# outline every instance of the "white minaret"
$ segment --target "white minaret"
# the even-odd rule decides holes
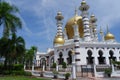
[[[96,29],[97,25],[96,23],[97,19],[95,16],[95,15],[92,14],[90,18],[90,22],[92,31],[92,40],[94,41],[98,41],[97,28]]]
[[[62,28],[63,23],[62,22],[62,21],[64,17],[63,17],[61,12],[58,12],[56,17],[55,18],[57,21],[57,33],[54,40],[54,46],[59,46],[64,45],[65,40],[64,39]]]
[[[101,41],[104,41],[104,34],[102,28],[100,26],[100,33]]]
[[[57,21],[57,36],[63,36],[62,25],[63,25],[62,20],[65,18],[63,17],[61,12],[58,12],[56,17],[55,18]]]
[[[89,24],[88,13],[89,6],[87,5],[85,0],[84,0],[81,2],[81,6],[78,8],[81,10],[82,14],[81,14],[83,22],[84,28],[84,40],[87,41],[91,41],[90,30]]]

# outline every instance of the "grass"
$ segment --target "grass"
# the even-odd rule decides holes
[[[0,76],[0,80],[51,80],[49,79],[39,78],[31,77],[19,76],[2,76],[1,78]]]

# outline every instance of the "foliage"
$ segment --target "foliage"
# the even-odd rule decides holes
[[[24,67],[23,64],[14,64],[13,66],[13,70],[19,71],[24,69],[22,68]]]
[[[57,64],[55,63],[53,63],[52,66],[52,68],[56,68]]]
[[[27,50],[26,51],[24,56],[25,62],[25,64],[30,68],[33,63],[34,57],[35,59],[35,54],[37,51],[37,47],[33,46],[29,49]]]
[[[118,66],[120,65],[120,61],[113,61],[111,62],[115,65],[119,65]]]
[[[0,1],[0,27],[2,24],[4,29],[3,30],[3,37],[4,37],[8,38],[11,33],[13,34],[13,33],[17,32],[17,28],[21,29],[22,27],[22,23],[20,19],[20,18],[15,14],[19,12],[18,8],[14,5],[10,5],[9,3],[4,1]]]
[[[6,65],[10,65],[20,62],[18,63],[23,63],[23,57],[25,50],[25,43],[23,38],[19,36],[18,38],[16,35],[17,34],[13,34],[12,33],[11,38],[7,38],[3,37],[0,39],[0,55],[5,58],[5,67]]]
[[[111,74],[112,73],[112,69],[110,68],[106,68],[105,70],[105,74]]]
[[[63,69],[67,68],[67,66],[66,62],[63,62],[62,64],[62,68],[65,68]]]
[[[58,71],[54,70],[53,69],[53,74],[59,74]]]
[[[70,73],[66,73],[65,76],[66,80],[67,79],[70,77]]]
[[[4,77],[0,77],[0,80],[49,80],[51,79],[38,78],[32,77],[20,76],[2,76]]]

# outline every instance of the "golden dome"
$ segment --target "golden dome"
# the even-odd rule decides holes
[[[105,37],[105,40],[108,40],[115,39],[114,35],[109,32],[108,32]]]
[[[54,40],[54,44],[64,44],[65,41],[63,37],[61,36],[56,36]]]
[[[82,39],[84,34],[83,30],[83,26],[82,17],[80,16],[76,16],[72,17],[72,18],[68,20],[67,24],[65,25],[66,31],[66,33],[68,37],[68,39],[73,39],[74,33],[73,26],[75,22],[75,18],[76,19],[78,26],[79,30],[79,34]]]

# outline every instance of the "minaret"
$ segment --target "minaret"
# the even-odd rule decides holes
[[[83,0],[81,3],[81,7],[80,5],[79,10],[81,10],[82,14],[81,14],[83,22],[84,28],[84,40],[87,41],[91,41],[90,30],[89,24],[88,13],[89,5],[87,5],[85,0]]]
[[[79,45],[79,34],[77,20],[77,16],[78,16],[77,14],[77,10],[75,10],[75,14],[73,27],[74,31],[74,43],[75,45],[74,50],[72,56],[72,76],[73,80],[76,79],[76,66],[78,61],[75,61],[79,59],[80,58],[76,56],[79,54],[80,54],[79,51],[80,46]]]
[[[104,34],[102,28],[100,26],[100,31],[101,41],[104,41]]]
[[[97,24],[96,25],[97,18],[95,17],[96,16],[92,14],[90,18],[90,22],[92,31],[93,37],[93,41],[98,41],[97,28],[96,30]]]
[[[62,25],[62,23],[63,25],[62,20],[65,18],[63,17],[61,12],[58,12],[56,17],[55,18],[57,21],[57,31],[54,41],[54,45],[63,45],[65,41],[63,36]]]

